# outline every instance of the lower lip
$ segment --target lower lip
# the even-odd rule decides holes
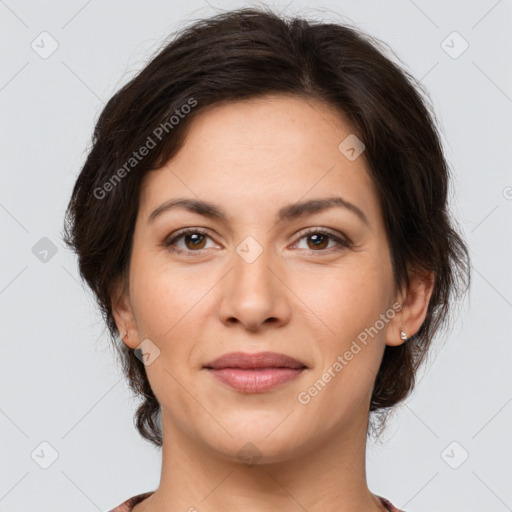
[[[300,375],[304,369],[284,368],[271,368],[251,369],[229,368],[221,369],[208,369],[211,374],[224,383],[239,391],[246,393],[258,393],[268,391],[294,379]]]

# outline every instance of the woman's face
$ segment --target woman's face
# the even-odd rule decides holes
[[[254,450],[267,461],[283,461],[335,437],[365,431],[373,384],[386,344],[400,345],[398,307],[401,298],[395,293],[389,249],[377,195],[350,126],[336,111],[322,103],[287,96],[268,97],[213,107],[193,120],[184,146],[166,166],[148,174],[143,185],[134,236],[129,275],[129,301],[115,311],[120,330],[129,332],[126,343],[135,350],[140,344],[147,355],[146,370],[152,388],[161,405],[164,431],[184,436],[231,460]],[[212,360],[233,352],[249,353],[274,352],[290,356],[306,367],[298,370],[214,370],[206,368]],[[180,199],[214,206],[196,209],[177,206],[158,210],[163,204]],[[329,207],[307,208],[309,201],[339,198],[339,202]],[[228,375],[236,384],[225,383],[218,375]],[[193,232],[179,237],[185,227]]]

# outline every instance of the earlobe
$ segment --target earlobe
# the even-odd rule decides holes
[[[407,341],[414,333],[409,334],[401,325],[396,325],[392,324],[389,328],[386,335],[386,345],[391,346],[398,346],[403,344],[407,342]]]
[[[119,334],[124,344],[133,349],[137,348],[139,344],[137,331],[133,315],[130,308],[123,307],[119,302],[112,310],[113,314]]]
[[[401,303],[402,308],[392,321],[387,332],[386,339],[386,345],[393,346],[397,346],[407,342],[409,338],[418,332],[426,317],[431,296],[433,292],[435,280],[435,274],[427,271],[412,273],[409,286]]]
[[[129,348],[133,350],[134,350],[139,347],[140,344],[137,342],[134,343],[133,340],[130,339],[129,332],[127,332],[127,335],[123,338],[122,339],[123,343]]]
[[[112,313],[114,317],[119,334],[124,344],[133,349],[137,348],[139,344],[136,326],[134,317],[127,290],[119,291],[119,287],[116,293],[113,294],[112,299]]]

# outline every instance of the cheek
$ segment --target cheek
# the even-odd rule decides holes
[[[178,424],[189,415],[198,414],[183,387],[190,379],[190,360],[199,336],[199,330],[204,323],[197,317],[201,314],[202,298],[210,287],[204,280],[192,282],[184,269],[170,271],[157,265],[143,267],[137,267],[138,273],[133,275],[131,286],[132,300],[140,340],[148,338],[159,348],[159,356],[145,369],[152,389],[158,400],[173,417],[173,421]]]
[[[346,260],[338,266],[327,269],[310,270],[309,272],[294,276],[294,283],[290,286],[302,300],[307,310],[312,311],[324,322],[320,332],[325,332],[326,336],[341,346],[353,339],[362,331],[375,323],[388,306],[388,300],[390,281],[389,269],[384,262],[380,262],[368,254],[362,254]]]
[[[295,284],[302,287],[299,296],[309,298],[304,301],[311,310],[318,314],[324,325],[321,330],[326,336],[317,337],[317,347],[322,363],[308,382],[312,393],[318,393],[318,398],[313,399],[318,413],[329,414],[329,410],[333,405],[341,411],[353,411],[370,398],[374,379],[379,367],[385,345],[383,341],[386,328],[382,328],[381,315],[386,313],[390,275],[386,263],[364,254],[348,263],[323,275],[317,273]]]
[[[132,285],[132,300],[140,340],[149,339],[159,348],[159,355],[155,362],[146,367],[147,376],[156,395],[161,403],[165,403],[171,395],[182,410],[186,409],[186,396],[182,396],[183,389],[178,383],[190,382],[190,373],[197,362],[197,350],[201,345],[199,341],[204,338],[204,326],[208,324],[208,317],[212,314],[209,308],[208,294],[218,280],[211,272],[192,272],[192,267],[181,267],[170,270],[167,265],[152,264],[146,267],[140,266],[138,274],[134,277]]]
[[[154,339],[162,343],[166,343],[175,337],[178,332],[182,333],[185,328],[191,324],[190,320],[201,309],[201,300],[214,283],[210,275],[203,273],[191,273],[191,267],[182,267],[171,269],[167,263],[162,264],[157,261],[161,258],[147,258],[144,262],[141,258],[133,262],[134,271],[131,276],[131,294],[137,325],[141,335]]]
[[[310,410],[321,416],[331,418],[326,421],[334,426],[339,420],[339,415],[349,416],[361,407],[365,408],[371,396],[374,380],[380,364],[385,346],[384,337],[386,327],[375,330],[376,325],[382,327],[381,315],[385,314],[387,306],[388,276],[385,269],[369,265],[350,268],[347,267],[331,275],[332,279],[314,279],[310,277],[302,283],[304,287],[312,287],[314,283],[316,292],[310,295],[308,306],[319,315],[326,327],[322,329],[326,336],[317,337],[317,347],[321,363],[308,381],[310,388],[302,389],[311,400],[312,406]],[[332,414],[333,407],[339,414]]]

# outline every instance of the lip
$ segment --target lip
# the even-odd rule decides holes
[[[272,352],[246,353],[244,352],[233,352],[224,355],[204,365],[205,368],[212,369],[235,368],[244,369],[267,368],[289,368],[298,369],[307,367],[304,363],[284,354]]]
[[[206,364],[204,368],[216,378],[236,390],[245,393],[259,393],[271,390],[288,382],[298,377],[307,367],[304,363],[284,354],[272,352],[249,353],[233,352],[222,356]]]

